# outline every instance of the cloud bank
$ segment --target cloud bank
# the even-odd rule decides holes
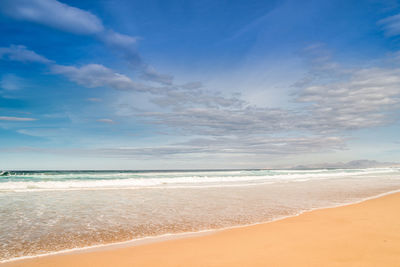
[[[313,60],[314,67],[305,79],[295,84],[297,90],[293,97],[294,103],[302,105],[291,109],[252,106],[237,95],[226,96],[216,91],[204,90],[202,83],[192,83],[176,86],[168,79],[159,82],[159,86],[134,82],[130,77],[99,64],[87,64],[79,67],[59,65],[48,59],[21,46],[0,47],[2,58],[15,61],[43,63],[49,67],[50,73],[64,76],[71,81],[88,88],[106,87],[118,90],[146,93],[150,95],[150,101],[160,108],[160,111],[139,111],[134,108],[126,114],[119,112],[118,116],[135,116],[144,122],[166,128],[172,134],[182,134],[188,136],[200,136],[204,139],[193,139],[197,144],[185,145],[180,151],[201,151],[200,143],[204,148],[212,145],[222,151],[247,153],[249,147],[256,154],[261,152],[278,154],[268,142],[260,146],[248,145],[251,140],[270,140],[271,136],[288,135],[295,136],[307,134],[307,138],[282,137],[273,141],[282,143],[285,139],[292,148],[301,147],[300,154],[308,145],[308,151],[313,153],[315,148],[323,148],[310,140],[324,140],[327,149],[343,149],[347,135],[353,130],[368,128],[389,124],[398,120],[397,113],[400,107],[400,68],[369,68],[345,69],[335,62],[330,62],[329,57]],[[109,119],[100,119],[99,122],[112,123]],[[216,145],[215,140],[224,144],[223,148]],[[291,149],[283,149],[287,155]]]

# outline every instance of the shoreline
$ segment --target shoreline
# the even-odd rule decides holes
[[[347,207],[355,205],[376,199],[384,198],[385,196],[396,195],[400,195],[400,189],[390,191],[352,202],[325,207],[318,208],[302,211],[296,214],[282,217],[270,221],[262,222],[258,222],[250,224],[232,226],[215,229],[209,229],[191,232],[175,233],[170,233],[154,236],[150,236],[117,242],[69,249],[30,256],[24,256],[0,261],[0,266],[19,266],[19,262],[23,264],[20,266],[25,266],[23,263],[36,260],[37,259],[45,259],[51,257],[55,257],[73,255],[82,255],[90,253],[97,253],[107,251],[115,251],[115,250],[131,248],[163,243],[176,240],[186,240],[192,238],[200,238],[207,236],[214,235],[223,232],[254,227],[257,226],[265,226],[274,223],[278,223],[290,219],[309,214],[315,212]]]

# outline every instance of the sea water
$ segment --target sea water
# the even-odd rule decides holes
[[[370,197],[400,189],[400,168],[375,168],[368,169],[272,170],[171,171],[18,171],[0,172],[0,261],[21,257],[38,255],[70,249],[130,240],[144,237],[216,229],[270,221],[289,216],[293,216],[305,211],[357,202]]]

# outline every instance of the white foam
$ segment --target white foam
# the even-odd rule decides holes
[[[85,174],[86,177],[82,179],[83,174],[74,174],[50,175],[46,174],[30,175],[40,180],[27,179],[26,181],[11,181],[0,182],[0,191],[14,191],[18,192],[35,191],[64,190],[96,190],[154,188],[178,188],[207,187],[220,187],[245,186],[269,183],[294,182],[302,182],[310,180],[317,180],[350,177],[362,177],[370,175],[386,174],[391,173],[400,173],[399,169],[390,168],[372,169],[346,170],[323,170],[301,171],[289,170],[263,171],[253,172],[249,171],[233,172],[208,172],[196,173],[196,176],[187,176],[195,173],[175,173],[177,174],[166,173],[156,175],[156,174],[146,173],[147,177],[143,177],[143,174],[133,173],[97,174]],[[112,177],[105,180],[104,177]],[[47,179],[42,179],[43,175]],[[121,176],[126,178],[121,179]]]

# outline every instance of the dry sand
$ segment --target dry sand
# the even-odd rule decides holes
[[[178,239],[144,245],[110,249],[81,253],[49,256],[7,263],[3,266],[97,266],[122,266],[227,266],[231,267],[238,266],[361,266],[400,266],[400,192],[360,203],[342,207],[318,210],[305,213],[299,216],[263,224],[220,231],[209,235]]]

